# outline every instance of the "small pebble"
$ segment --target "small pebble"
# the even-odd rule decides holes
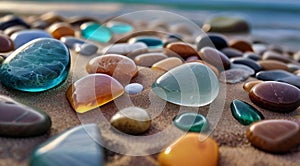
[[[262,68],[262,70],[283,70],[288,71],[288,67],[287,64],[284,63],[280,61],[276,60],[260,60],[262,61],[258,61],[258,63]]]
[[[283,56],[282,54],[272,51],[268,51],[264,52],[264,53],[262,57],[263,60],[275,60],[280,61],[286,63],[292,63],[292,59],[291,58],[287,56]]]
[[[143,85],[142,85],[138,83],[131,83],[125,86],[125,92],[131,95],[137,94],[141,92],[143,89]]]
[[[198,54],[197,52],[190,44],[182,42],[175,42],[168,44],[166,47],[166,54],[169,56],[173,56],[178,57],[187,58],[191,56],[198,56]]]
[[[17,32],[11,35],[11,38],[14,43],[16,49],[27,43],[35,39],[42,38],[52,38],[52,36],[48,33],[47,32],[42,30],[37,30],[32,29],[28,30],[25,30]]]
[[[205,47],[209,47],[216,48],[216,49],[220,50],[229,46],[229,45],[225,36],[220,34],[216,34],[218,33],[215,34],[201,35],[196,38],[197,50],[200,50]]]
[[[246,73],[247,71],[250,76],[254,76],[255,72],[253,69],[245,65],[241,64],[231,64],[231,69],[237,69],[244,70]]]
[[[260,64],[255,61],[254,60],[242,57],[238,58],[232,58],[231,61],[232,63],[237,64],[242,64],[247,66],[251,68],[256,72],[260,72],[258,71],[262,70],[262,68]]]
[[[53,37],[54,38],[59,39],[64,36],[73,36],[75,35],[75,31],[68,23],[60,22],[59,23],[55,23],[51,25],[48,29],[48,31]]]
[[[289,72],[282,70],[269,70],[267,71],[261,71],[256,74],[256,78],[260,80],[267,81],[277,81],[279,79],[283,79],[287,77],[291,77],[295,76],[295,75]]]
[[[250,52],[245,52],[243,56],[243,57],[254,60],[254,61],[258,61],[261,60],[261,56],[257,55],[256,53]]]
[[[131,25],[124,22],[120,22],[115,21],[111,22],[108,22],[106,26],[114,33],[119,34],[123,34],[131,32],[133,29],[133,27]]]
[[[148,51],[148,49],[147,45],[141,42],[137,43],[130,44],[126,43],[121,43],[110,45],[101,50],[103,54],[118,54],[126,56],[132,59],[138,55],[149,52]]]
[[[141,54],[137,56],[134,59],[134,63],[135,61],[136,65],[148,67],[150,67],[154,64],[158,62],[167,58],[167,56],[165,54],[161,53],[157,52],[159,53],[149,53]]]
[[[17,26],[8,27],[10,28],[5,29],[4,34],[8,35],[6,36],[11,36],[13,33],[21,31],[26,29],[26,27],[19,25],[15,25]]]
[[[191,112],[187,112],[176,116],[173,120],[174,125],[180,129],[184,131],[197,132],[203,132],[207,130],[209,125],[207,120],[203,115]]]
[[[200,50],[200,58],[206,62],[207,62],[211,64],[217,68],[217,69],[221,71],[226,70],[230,68],[230,61],[226,55],[225,55],[221,52],[213,48],[207,47],[205,47]]]
[[[221,52],[225,54],[228,58],[232,58],[241,57],[243,56],[243,52],[242,52],[238,50],[233,48],[228,47],[221,50]]]
[[[79,45],[81,44],[77,44],[75,47],[75,51],[80,54],[82,55],[86,55],[89,56],[94,54],[97,53],[98,49],[98,46],[92,43],[87,43],[86,41],[86,43]]]
[[[8,52],[14,50],[14,45],[11,39],[7,36],[3,34],[0,34],[0,53]]]
[[[66,37],[61,37],[60,40],[70,49],[75,49],[75,45],[81,45],[85,43],[85,41],[81,40],[81,39],[70,36],[64,36]]]
[[[234,40],[230,42],[230,47],[233,48],[234,48],[241,51],[242,52],[248,52],[246,51],[252,52],[254,51],[252,47],[251,43],[245,40]]]
[[[237,68],[235,69],[231,69],[221,72],[219,80],[225,83],[234,84],[242,82],[246,80],[250,77],[249,72],[246,71],[242,69]]]
[[[246,92],[250,92],[250,91],[254,86],[263,82],[265,81],[256,80],[254,81],[252,81],[244,83],[243,88]]]
[[[41,20],[48,23],[49,25],[57,22],[65,22],[66,20],[61,16],[54,12],[50,12],[46,13],[40,16],[40,20]]]
[[[175,67],[179,66],[179,65],[183,64],[183,62],[180,58],[174,57],[169,57],[171,58],[167,58],[159,61],[154,64],[153,64],[151,68],[154,69],[159,69],[164,71],[168,71]]]

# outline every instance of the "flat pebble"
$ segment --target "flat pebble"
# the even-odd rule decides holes
[[[260,64],[255,61],[254,60],[242,57],[238,58],[232,58],[231,61],[232,63],[237,64],[242,64],[247,66],[251,68],[256,72],[260,72],[258,71],[262,70],[262,68]]]
[[[288,68],[287,64],[284,63],[280,61],[276,60],[260,60],[262,61],[258,61],[258,65],[259,63],[262,68],[262,70],[276,70],[276,69],[288,71]]]
[[[290,77],[280,78],[275,81],[277,81],[287,83],[291,85],[293,85],[299,88],[300,90],[300,76],[288,76]]]
[[[36,30],[32,29],[30,30],[25,30],[17,32],[11,35],[11,38],[14,43],[16,49],[17,48],[18,48],[32,40],[40,38],[52,38],[52,36],[48,33],[46,31],[40,30]]]
[[[70,24],[62,22],[58,22],[60,23],[55,23],[51,25],[48,29],[48,31],[53,37],[54,38],[59,39],[64,36],[73,36],[75,35],[75,31],[71,26]]]
[[[283,55],[279,53],[272,51],[267,51],[262,55],[262,59],[265,60],[275,60],[280,61],[286,63],[291,63],[292,61],[293,60],[289,57]]]
[[[184,131],[197,132],[203,132],[207,130],[209,125],[207,120],[203,115],[191,112],[184,112],[186,113],[182,113],[176,116],[173,120],[174,125],[180,129]]]
[[[130,24],[123,22],[115,21],[111,21],[109,22],[108,22],[106,26],[114,33],[119,34],[123,34],[131,32],[133,30],[133,26],[130,25]]]
[[[206,62],[210,63],[211,64],[217,68],[218,70],[222,71],[230,68],[230,61],[226,55],[225,55],[221,52],[213,48],[207,47],[205,47],[200,50],[200,58]]]
[[[110,45],[101,50],[103,54],[120,54],[128,57],[133,59],[135,57],[140,54],[146,53],[148,52],[148,48],[147,45],[141,42],[137,43],[130,44],[126,43],[121,43]]]
[[[77,44],[75,47],[75,51],[78,53],[82,55],[86,55],[89,56],[97,53],[98,49],[98,46],[92,43],[91,43],[86,42],[82,44]]]
[[[251,52],[245,52],[243,56],[243,57],[254,60],[254,61],[258,61],[261,60],[261,56],[258,55],[258,54]]]
[[[295,76],[295,75],[289,72],[282,70],[269,70],[267,71],[261,71],[256,74],[256,78],[260,80],[267,81],[277,81],[279,79],[283,79],[287,77],[291,77]]]
[[[221,50],[221,52],[225,54],[228,58],[232,58],[241,57],[243,56],[243,52],[242,52],[238,50],[233,48],[228,47]]]
[[[227,39],[224,35],[218,34],[217,33],[215,34],[201,35],[196,38],[197,51],[198,50],[200,50],[205,47],[210,47],[215,48],[219,50],[220,50],[229,46],[228,41],[227,43]]]
[[[246,80],[250,77],[249,72],[245,71],[246,70],[235,68],[237,69],[231,69],[224,71],[220,73],[220,77],[219,80],[225,83],[233,84],[242,82]]]
[[[60,40],[70,49],[75,49],[75,45],[81,45],[85,43],[86,42],[78,38],[70,36],[63,36],[65,37],[61,37]]]
[[[233,48],[234,48],[241,51],[242,52],[248,52],[246,51],[252,52],[254,51],[252,47],[251,43],[245,40],[234,40],[230,41],[230,47]]]
[[[260,83],[265,82],[260,80],[254,80],[256,81],[252,81],[244,83],[243,88],[246,92],[250,92],[251,89],[256,85]]]
[[[148,48],[152,49],[153,48],[162,48],[163,44],[162,40],[160,38],[153,36],[140,36],[132,38],[127,42],[132,43],[136,43],[141,42],[147,45],[148,47]]]
[[[174,57],[171,57],[164,59],[155,63],[156,64],[153,64],[151,68],[153,69],[157,69],[165,71],[169,71],[169,70],[182,64],[183,64],[183,62],[180,58]]]
[[[165,53],[169,56],[173,56],[178,57],[187,58],[191,56],[198,56],[198,54],[197,52],[190,44],[182,42],[174,42],[169,44],[166,46],[167,52]]]
[[[288,65],[287,63],[288,71],[292,73],[298,70],[300,70],[300,64],[295,64],[289,63]]]
[[[150,67],[154,64],[158,62],[167,58],[167,57],[164,53],[160,53],[159,52],[155,53],[147,53],[141,54],[137,56],[134,59],[134,63],[135,61],[136,65],[148,67]]]
[[[143,89],[143,85],[142,85],[138,83],[131,83],[125,86],[125,92],[131,95],[137,94],[141,92]]]
[[[0,34],[0,53],[8,52],[13,50],[14,49],[14,45],[11,39],[7,36],[3,34]]]
[[[252,76],[255,74],[255,71],[251,68],[245,65],[241,64],[231,64],[231,68],[229,69],[236,69],[245,70],[243,71],[248,72],[249,75]]]

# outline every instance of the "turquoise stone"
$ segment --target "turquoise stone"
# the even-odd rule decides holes
[[[36,39],[22,46],[13,52],[9,57],[5,59],[0,69],[0,77],[2,84],[10,88],[16,89],[21,91],[36,92],[47,90],[56,86],[63,82],[66,78],[68,74],[70,66],[70,55],[68,50],[66,46],[61,42],[59,40],[47,38],[42,38],[40,39]]]
[[[234,99],[236,100],[233,100],[230,106],[231,106],[231,111],[234,118],[239,122],[244,125],[249,125],[254,122],[264,119],[264,117],[257,109],[245,102],[240,100]]]
[[[161,76],[152,84],[152,88],[153,92],[161,98],[172,103],[184,106],[198,107],[210,104],[217,96],[219,92],[219,84],[218,79],[214,72],[210,68],[203,64],[197,62],[194,62],[181,65],[172,69]]]
[[[176,116],[173,121],[175,126],[185,131],[198,132],[204,131],[207,130],[208,126],[208,122],[206,118],[203,115],[195,113],[187,112]]]
[[[81,25],[81,32],[82,36],[86,39],[103,43],[107,43],[112,38],[112,34],[110,30],[107,28],[97,23],[89,22]]]
[[[130,25],[126,23],[118,22],[114,22],[107,25],[107,26],[113,33],[120,34],[124,34],[129,32],[133,30],[133,27]]]
[[[100,145],[100,134],[99,129],[96,124],[82,124],[66,131],[61,134],[57,135],[38,146],[33,152],[31,156],[30,162],[30,166],[66,166],[64,165],[75,166],[83,165],[86,166],[100,166],[104,165],[104,156],[102,148]]]
[[[157,37],[145,36],[139,36],[141,37],[137,37],[130,39],[130,43],[135,43],[140,42],[145,43],[148,47],[149,48],[161,48],[163,45],[163,43],[161,39]]]

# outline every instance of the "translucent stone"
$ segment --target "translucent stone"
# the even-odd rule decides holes
[[[120,96],[124,93],[124,89],[122,85],[116,80],[110,76],[105,74],[90,74],[80,79],[71,85],[68,89],[66,94],[69,102],[75,111],[79,113],[83,113],[103,105],[111,101]]]
[[[210,104],[217,96],[219,92],[219,84],[218,79],[214,72],[210,68],[205,65],[195,62],[184,64],[172,69],[161,76],[152,84],[152,90],[161,98],[172,103],[185,106],[198,107]]]
[[[161,48],[163,45],[163,43],[161,39],[157,37],[149,36],[138,36],[140,37],[131,38],[129,41],[129,43],[136,43],[140,42],[145,43],[148,47],[149,48]]]
[[[22,46],[18,49],[13,52],[9,57],[5,59],[0,69],[0,76],[2,84],[8,87],[19,90],[23,91],[34,92],[38,92],[50,89],[58,85],[64,81],[67,77],[69,71],[70,65],[70,55],[67,47],[60,41],[55,39],[42,38],[40,39],[36,39]]]
[[[248,125],[254,122],[264,119],[264,117],[257,109],[245,102],[240,100],[235,99],[235,100],[232,101],[231,106],[231,110],[232,114],[237,121],[244,125]]]
[[[185,113],[183,113],[175,117],[173,121],[175,126],[185,131],[198,132],[205,131],[208,127],[208,122],[206,118],[203,115],[195,113],[187,112]]]
[[[133,30],[133,27],[130,25],[126,23],[120,22],[110,22],[112,23],[108,23],[107,26],[113,33],[120,34],[124,34],[129,32]]]
[[[101,24],[90,22],[86,23],[85,23],[80,26],[81,30],[81,32],[82,36],[86,39],[95,41],[103,43],[107,43],[112,37],[112,35],[109,29],[105,27],[100,25]]]

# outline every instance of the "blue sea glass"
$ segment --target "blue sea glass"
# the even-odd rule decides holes
[[[110,30],[108,28],[101,25],[97,23],[92,22],[88,22],[81,25],[81,32],[82,36],[86,39],[103,43],[107,43],[112,38],[112,34]]]
[[[107,26],[113,33],[120,34],[124,34],[129,32],[133,30],[133,27],[130,25],[126,23],[118,22],[114,22],[107,25]]]

